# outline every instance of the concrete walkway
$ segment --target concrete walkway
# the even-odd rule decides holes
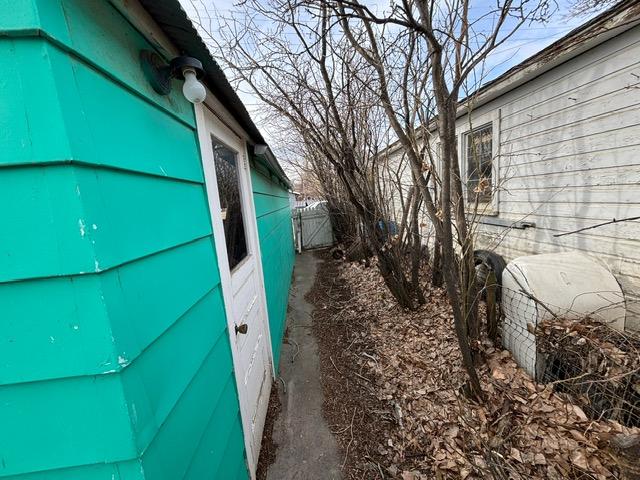
[[[282,409],[274,425],[273,440],[277,445],[276,460],[269,468],[267,480],[339,480],[341,476],[340,462],[337,444],[322,414],[323,393],[321,384],[317,343],[311,328],[311,318],[312,306],[303,298],[312,286],[316,275],[318,259],[310,252],[297,256],[293,285],[289,301],[289,311],[287,320],[289,342],[283,345],[280,366],[280,374],[286,386],[285,394],[280,381],[278,386]]]

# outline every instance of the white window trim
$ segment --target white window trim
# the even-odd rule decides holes
[[[467,139],[472,129],[477,130],[490,125],[492,126],[492,177],[491,181],[492,197],[490,202],[479,202],[478,214],[496,216],[499,214],[499,183],[500,161],[500,109],[490,114],[480,116],[472,121],[472,125],[469,127],[468,118],[465,117],[463,127],[459,130],[458,139],[458,154],[460,166],[460,172],[464,178],[465,186],[467,181],[468,172],[467,157]],[[463,189],[463,193],[466,209],[468,205],[468,191],[466,187]]]

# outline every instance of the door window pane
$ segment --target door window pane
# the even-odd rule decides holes
[[[237,153],[214,139],[213,144],[214,159],[219,193],[229,267],[232,269],[242,261],[247,255],[247,247],[243,217],[237,160]]]

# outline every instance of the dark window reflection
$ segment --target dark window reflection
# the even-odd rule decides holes
[[[214,139],[213,144],[214,157],[224,228],[227,252],[230,269],[232,269],[247,256],[247,250],[245,232],[242,212],[239,180],[238,176],[237,157],[236,153]]]
[[[474,130],[467,135],[467,145],[468,179],[467,183],[468,191],[468,201],[475,202],[476,194],[480,202],[487,202],[491,201],[492,195],[492,125],[490,124],[479,129]]]

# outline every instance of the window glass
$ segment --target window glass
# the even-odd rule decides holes
[[[227,147],[218,141],[214,139],[213,144],[214,160],[224,228],[227,253],[230,270],[238,265],[247,255],[247,248],[241,201],[241,196],[238,172],[237,153]]]
[[[466,153],[468,173],[467,178],[468,201],[474,203],[477,195],[480,202],[486,202],[491,201],[492,193],[492,125],[490,124],[475,130],[467,134],[466,141],[467,152]]]

